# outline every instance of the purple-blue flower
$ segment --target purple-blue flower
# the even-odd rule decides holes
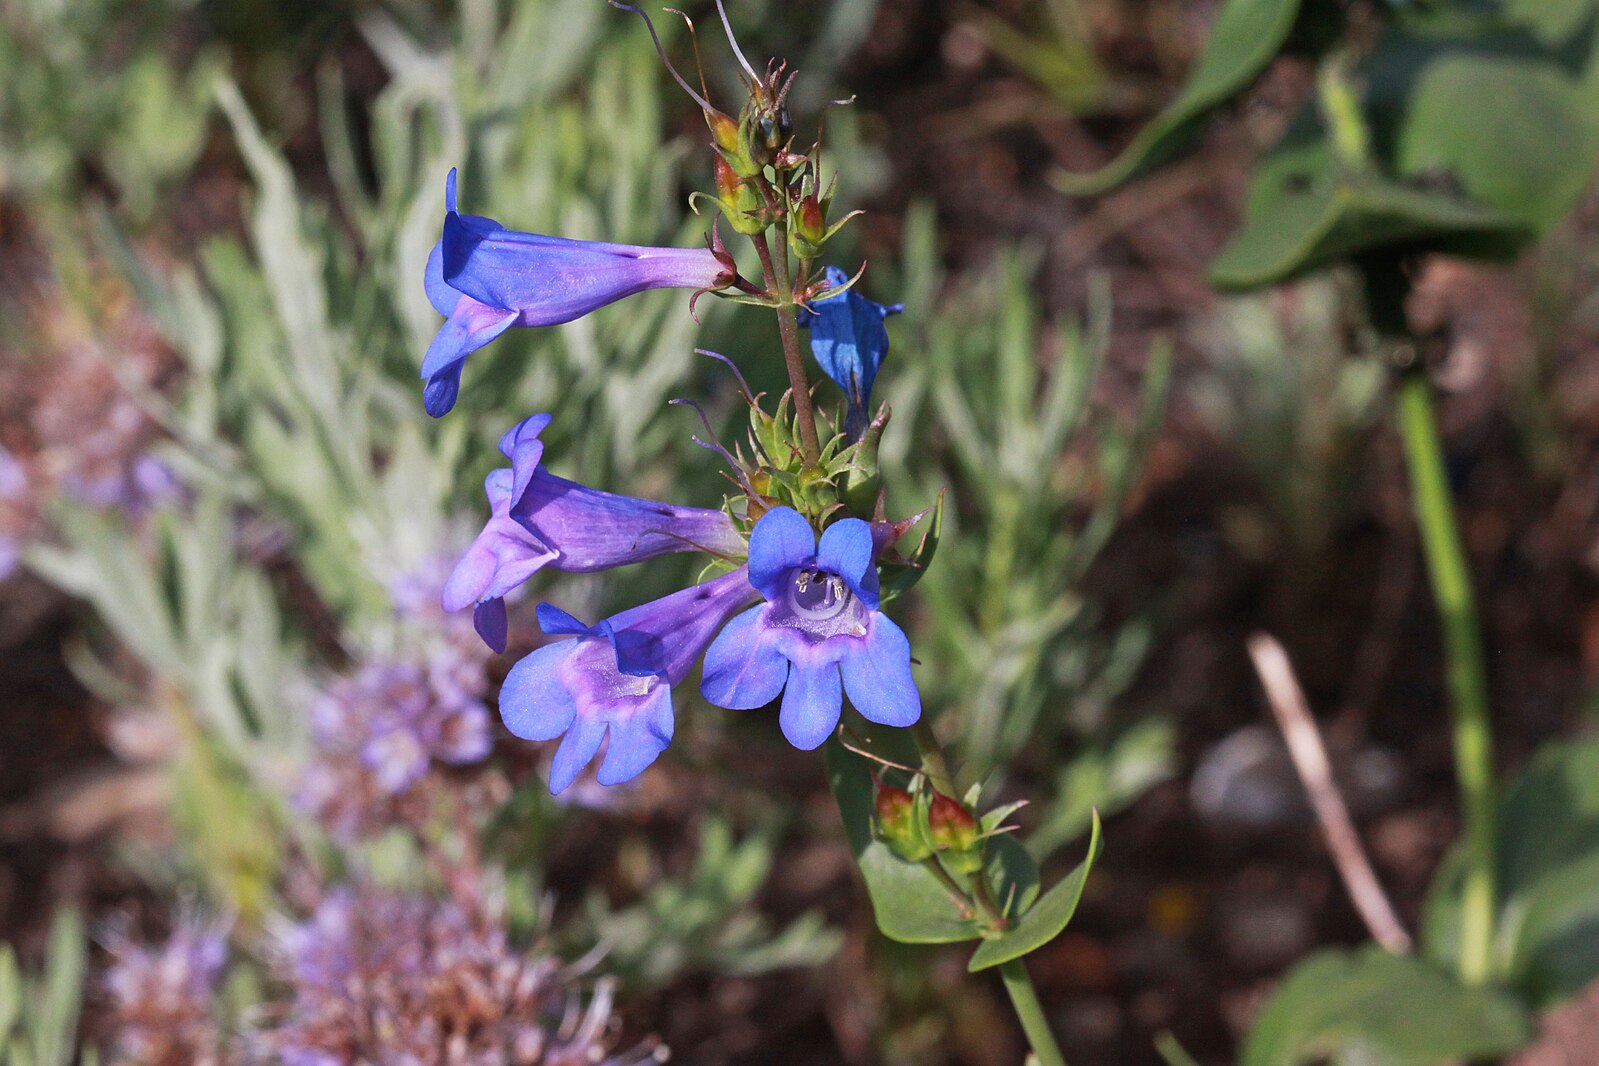
[[[910,645],[902,629],[881,613],[872,528],[867,522],[849,517],[836,522],[823,532],[819,545],[808,522],[792,508],[776,507],[760,519],[750,537],[748,579],[767,601],[740,614],[721,631],[705,656],[702,692],[711,703],[729,709],[757,709],[784,693],[779,725],[790,742],[805,751],[823,744],[839,721],[843,693],[864,717],[881,725],[908,726],[919,719],[922,704],[910,667]]]
[[[566,789],[609,739],[596,779],[607,786],[631,779],[648,767],[671,742],[674,726],[670,690],[687,676],[718,629],[755,597],[747,573],[743,568],[608,618],[590,627],[547,603],[539,605],[538,618],[544,633],[576,637],[541,647],[517,663],[506,678],[500,694],[500,711],[508,730],[525,740],[548,741],[565,734],[550,767],[550,791],[556,795]]]
[[[568,572],[594,572],[684,550],[743,555],[744,544],[727,515],[720,510],[686,507],[617,495],[591,488],[549,474],[541,464],[544,445],[537,437],[552,419],[545,413],[527,418],[503,436],[499,447],[513,465],[491,472],[484,485],[492,507],[492,517],[453,571],[444,589],[443,604],[448,611],[475,605],[474,622],[486,642],[497,651],[505,650],[506,616],[503,597],[545,566]]]
[[[730,283],[736,272],[730,258],[709,249],[660,248],[591,242],[512,231],[486,217],[458,213],[455,171],[452,167],[446,185],[446,216],[441,239],[429,256],[425,278],[426,293],[436,310],[448,318],[429,347],[421,369],[425,409],[436,418],[453,408],[465,359],[514,325],[528,327],[566,323],[624,297],[655,288],[717,289]]]
[[[813,303],[812,310],[800,310],[798,321],[810,330],[812,351],[821,369],[845,392],[847,399],[846,432],[851,439],[859,440],[864,434],[867,423],[867,405],[875,378],[889,348],[889,340],[884,321],[888,315],[903,312],[903,304],[883,305],[866,298],[853,287],[842,293]],[[849,282],[849,276],[838,267],[828,266],[825,272],[827,286],[836,288]]]

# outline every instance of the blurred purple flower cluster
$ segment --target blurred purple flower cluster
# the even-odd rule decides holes
[[[115,1038],[113,1062],[153,1066],[211,1066],[226,1061],[213,1005],[227,960],[227,924],[219,921],[206,922],[190,916],[179,919],[169,939],[159,947],[137,943],[124,927],[112,927],[101,936],[112,961],[103,979]]]
[[[473,893],[473,902],[436,901],[423,896],[367,886],[328,893],[307,919],[280,931],[272,968],[291,992],[250,1040],[255,1057],[287,1066],[354,1066],[365,1062],[413,1066],[636,1066],[665,1058],[649,1046],[619,1055],[609,1054],[612,990],[608,981],[600,981],[585,1009],[573,986],[574,972],[554,957],[514,949],[506,933],[500,906]]]
[[[483,760],[492,748],[491,717],[483,698],[488,685],[484,653],[455,642],[444,642],[421,661],[371,659],[321,692],[310,707],[310,722],[316,753],[304,771],[296,797],[300,806],[343,841],[397,824],[419,825],[428,813],[425,784],[436,762],[456,767]]]

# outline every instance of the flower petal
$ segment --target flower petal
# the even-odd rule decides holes
[[[726,625],[706,652],[701,690],[706,699],[714,705],[729,709],[754,709],[770,703],[782,690],[788,675],[788,661],[774,648],[761,623],[766,608],[763,604],[743,612]]]
[[[431,343],[421,369],[421,376],[427,383],[424,392],[424,406],[431,416],[440,417],[453,407],[458,392],[461,367],[467,357],[502,334],[517,318],[517,312],[490,307],[468,297],[462,297]]]
[[[453,611],[494,598],[503,597],[557,557],[557,553],[512,519],[496,516],[491,518],[456,565],[443,589],[442,604],[446,610]]]
[[[792,508],[780,506],[772,509],[760,518],[750,536],[749,547],[750,582],[769,600],[778,600],[782,594],[782,580],[790,570],[807,564],[815,554],[816,544],[814,533],[805,518]]]
[[[567,788],[593,759],[605,737],[608,725],[604,719],[592,716],[578,715],[556,752],[550,767],[549,787],[552,795],[557,795]]]
[[[536,609],[536,616],[541,629],[547,635],[585,635],[595,632],[593,628],[586,625],[572,615],[549,603],[539,603]]]
[[[576,705],[572,695],[563,682],[559,670],[562,661],[579,645],[576,641],[561,641],[538,649],[516,663],[508,674],[502,686],[499,699],[500,714],[510,732],[523,739],[539,741],[551,740],[570,729],[576,717]]]
[[[430,253],[424,276],[424,287],[430,302],[438,313],[447,317],[453,313],[462,294],[445,281],[443,275],[443,241],[436,243]]]
[[[840,675],[837,665],[794,662],[790,669],[780,714],[779,723],[786,738],[797,748],[808,751],[818,747],[829,737],[839,721],[842,703]]]
[[[473,621],[475,630],[488,646],[497,653],[504,653],[507,644],[508,632],[508,621],[505,603],[503,597],[494,597],[474,606]]]
[[[873,561],[874,549],[871,527],[868,523],[856,518],[844,518],[830,526],[823,532],[817,552],[817,566],[842,577],[870,608],[875,610],[879,603],[878,585]]]
[[[867,634],[842,660],[841,667],[844,685],[853,706],[868,720],[884,725],[902,727],[915,723],[921,715],[921,700],[911,669],[911,651],[908,639],[900,628],[883,614],[873,614]]]
[[[597,781],[603,785],[614,785],[632,779],[653,763],[670,743],[673,735],[673,719],[670,687],[663,683],[650,695],[649,702],[626,715],[612,720],[606,753],[597,774]]]

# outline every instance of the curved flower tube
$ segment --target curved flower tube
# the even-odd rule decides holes
[[[707,249],[659,248],[583,241],[513,231],[486,217],[460,214],[457,209],[457,176],[453,167],[446,181],[446,216],[441,239],[430,252],[424,286],[435,309],[448,318],[430,345],[421,368],[425,409],[436,418],[450,411],[457,399],[461,371],[467,357],[513,326],[534,327],[566,323],[627,296],[655,288],[717,289],[731,283],[737,273],[730,257]]]
[[[513,465],[493,471],[484,484],[493,511],[490,519],[450,575],[441,598],[446,611],[474,605],[474,623],[487,645],[500,652],[506,645],[506,615],[503,597],[545,566],[568,572],[594,572],[675,552],[698,551],[742,556],[745,545],[727,515],[720,510],[686,507],[612,494],[553,476],[540,463],[545,445],[537,438],[552,418],[543,413],[524,420],[503,436],[499,447]]]
[[[792,508],[776,507],[760,519],[750,537],[748,579],[767,601],[735,617],[714,640],[705,657],[702,692],[711,703],[729,709],[757,709],[783,694],[779,722],[786,738],[799,749],[810,750],[824,742],[839,722],[843,693],[866,719],[889,726],[909,726],[919,719],[922,705],[910,667],[910,647],[903,630],[881,613],[871,526],[860,519],[846,518],[827,528],[818,544],[808,522]]]
[[[810,310],[800,309],[798,323],[809,328],[812,352],[824,372],[845,392],[847,403],[845,429],[850,439],[859,440],[864,435],[868,420],[867,406],[876,375],[888,352],[889,338],[884,324],[886,317],[903,311],[904,304],[883,305],[870,300],[853,287],[832,297],[813,302]],[[849,275],[839,267],[828,266],[824,274],[829,288],[849,283]]]
[[[524,739],[544,741],[565,735],[551,763],[549,786],[553,795],[566,790],[609,738],[596,780],[606,786],[632,779],[649,766],[671,742],[674,726],[670,690],[686,677],[718,629],[756,596],[744,567],[715,579],[680,591],[588,626],[546,602],[538,607],[538,619],[545,634],[576,636],[535,650],[512,667],[500,691],[500,711],[508,730]]]

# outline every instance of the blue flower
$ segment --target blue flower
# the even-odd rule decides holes
[[[889,339],[884,321],[888,315],[903,312],[903,304],[882,306],[852,289],[812,304],[813,310],[800,310],[799,322],[810,329],[812,351],[821,369],[845,392],[847,399],[846,432],[852,440],[860,440],[868,423],[867,405],[875,378],[889,348]],[[828,287],[837,287],[847,283],[850,277],[840,268],[829,266],[825,272]]]
[[[711,703],[729,709],[757,709],[784,693],[779,725],[790,742],[805,751],[824,743],[839,721],[843,693],[866,719],[885,725],[906,726],[917,722],[922,708],[910,667],[910,647],[904,632],[881,612],[872,528],[860,519],[846,518],[826,528],[818,544],[807,521],[795,510],[779,506],[760,518],[749,542],[749,581],[767,601],[735,617],[716,638],[705,656],[702,692]]]
[[[568,788],[609,737],[596,780],[607,786],[631,779],[647,768],[672,741],[674,723],[670,690],[687,676],[718,629],[755,597],[744,567],[713,580],[680,591],[588,626],[547,603],[538,607],[539,624],[546,634],[576,636],[538,649],[514,665],[501,688],[500,711],[508,730],[524,739],[544,741],[564,736],[550,767],[550,791],[556,795]]]
[[[455,169],[450,170],[446,187],[446,216],[441,239],[429,255],[424,285],[434,308],[448,319],[431,343],[421,369],[425,408],[435,418],[451,410],[458,394],[460,374],[466,358],[513,326],[548,326],[572,321],[618,299],[654,288],[716,289],[730,283],[736,273],[730,258],[709,249],[660,248],[590,242],[513,231],[486,217],[460,214],[457,209]]]
[[[542,413],[526,419],[504,435],[499,446],[512,465],[492,472],[484,485],[492,507],[492,517],[455,568],[444,588],[443,606],[453,612],[475,604],[474,621],[485,641],[497,651],[505,650],[506,618],[503,597],[545,566],[568,572],[594,572],[674,552],[704,551],[741,556],[745,547],[728,516],[720,510],[686,507],[612,494],[553,476],[541,465],[544,444],[537,438],[552,418]]]

